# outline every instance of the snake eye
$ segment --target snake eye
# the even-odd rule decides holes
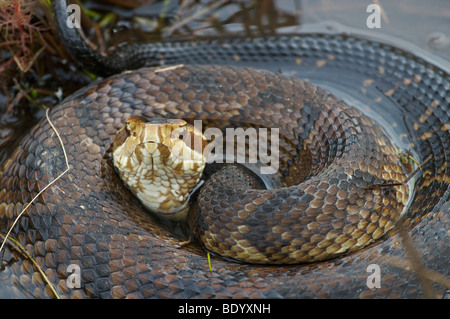
[[[171,139],[174,140],[184,140],[188,132],[185,127],[178,127],[174,129],[171,134]]]
[[[178,134],[178,139],[180,140],[184,140],[185,138],[189,133],[186,129],[183,129],[179,131]]]

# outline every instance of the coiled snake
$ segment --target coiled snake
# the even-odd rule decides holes
[[[394,297],[444,296],[448,288],[449,258],[448,231],[450,223],[449,180],[450,135],[449,84],[447,72],[411,54],[384,44],[350,36],[325,34],[303,34],[298,36],[197,42],[194,46],[189,43],[170,43],[146,48],[138,54],[162,57],[167,64],[182,62],[186,66],[161,72],[146,68],[122,73],[94,83],[70,96],[50,111],[50,118],[64,143],[71,169],[32,203],[11,233],[11,237],[23,245],[61,296],[110,298],[131,297],[269,298],[282,297]],[[247,181],[236,179],[240,171],[228,172],[205,183],[196,205],[201,212],[223,210],[216,220],[226,219],[222,227],[212,221],[219,234],[212,245],[224,251],[240,240],[242,245],[225,256],[235,258],[265,254],[262,266],[215,257],[210,272],[203,248],[196,244],[178,248],[178,239],[146,212],[138,201],[120,181],[111,163],[110,148],[117,131],[129,117],[137,115],[204,120],[237,126],[250,122],[259,127],[281,127],[280,147],[295,156],[281,155],[281,171],[288,186],[281,189],[246,193]],[[25,205],[65,167],[63,152],[49,123],[44,118],[28,135],[0,170],[0,227],[4,234]],[[306,82],[270,72],[242,68],[214,66],[188,66],[196,64],[231,64],[261,68],[264,62],[270,60],[280,68],[324,86],[332,82],[337,92],[346,91],[362,105],[368,105],[379,113],[388,112],[397,125],[405,128],[412,152],[421,162],[431,154],[433,158],[423,168],[403,222],[378,241],[356,252],[318,263],[302,265],[272,266],[266,263],[319,260],[354,249],[350,243],[365,244],[382,235],[377,229],[390,229],[399,212],[408,191],[405,186],[367,190],[368,185],[405,179],[398,165],[398,150],[391,147],[385,134],[373,122],[326,91]],[[1,255],[0,291],[19,292],[14,286],[21,287],[22,296],[52,297],[52,293],[28,259],[23,258],[13,242],[8,241]],[[270,242],[268,246],[257,236],[257,246],[246,250],[248,232],[253,222],[241,224],[255,208],[263,210],[253,218],[265,222],[261,235]],[[310,157],[309,178],[298,186],[291,186],[290,176],[296,174],[295,167]],[[67,288],[67,266],[77,263],[81,270],[81,288]],[[381,268],[381,288],[371,288],[367,280],[372,264]],[[211,218],[208,214],[194,231],[202,233]],[[405,253],[410,237],[414,247]],[[230,239],[220,237],[226,232],[234,234]],[[277,244],[288,241],[280,250]],[[232,188],[222,187],[235,182]]]

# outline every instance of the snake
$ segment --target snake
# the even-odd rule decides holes
[[[206,139],[202,132],[182,119],[147,118],[139,116],[127,119],[124,127],[118,131],[114,140],[112,150],[114,166],[123,181],[141,201],[148,210],[157,215],[171,220],[186,221],[190,208],[189,201],[191,194],[198,186],[207,160],[205,147],[207,144]]]
[[[61,28],[72,36],[67,40],[72,54],[79,48],[94,69],[115,75],[96,81],[75,93],[50,110],[48,119],[42,119],[22,140],[0,169],[0,226],[2,235],[11,230],[1,253],[0,295],[41,298],[60,296],[67,298],[389,298],[447,297],[450,288],[448,231],[450,223],[449,176],[450,140],[448,71],[420,57],[389,44],[349,34],[309,33],[269,37],[173,42],[128,47],[130,52],[119,50],[116,57],[134,64],[125,71],[106,68],[102,62],[110,60],[82,50],[83,43],[77,40],[77,31]],[[251,181],[243,168],[231,164],[213,172],[198,192],[193,208],[199,212],[187,221],[195,224],[192,233],[206,242],[180,246],[179,224],[153,216],[122,182],[112,162],[111,148],[118,130],[122,129],[130,117],[201,120],[207,124],[281,128],[280,148],[284,150],[280,159],[281,188],[265,189]],[[419,163],[432,156],[421,168],[412,190],[403,185],[370,188],[366,186],[406,180],[397,149],[386,139],[396,132],[396,127],[404,128],[408,147]],[[80,286],[72,287],[68,282],[72,265],[77,265],[80,272]],[[383,114],[377,120],[394,119],[392,132],[383,131],[375,122],[376,114]],[[55,4],[56,20],[67,21],[64,0]],[[70,169],[47,188],[48,184],[66,169],[65,150]],[[147,65],[145,61],[157,65],[184,64],[174,69]],[[256,231],[257,238],[251,246],[246,234]],[[373,282],[373,269],[379,269],[379,285]],[[212,257],[210,270],[206,257],[205,245]],[[372,118],[363,114],[364,110],[376,110]],[[303,164],[308,168],[306,174],[296,169]],[[208,228],[215,228],[216,237],[209,235]],[[384,211],[385,216],[376,214],[370,209]],[[292,238],[295,230],[300,230],[300,237]]]

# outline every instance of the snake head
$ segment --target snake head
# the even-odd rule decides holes
[[[186,212],[189,195],[199,181],[206,163],[206,158],[203,153],[206,143],[206,139],[198,129],[181,119],[173,119],[155,118],[147,119],[141,116],[136,116],[126,120],[124,127],[117,132],[113,145],[113,159],[114,165],[120,177],[127,186],[141,201],[150,211],[171,219],[179,219],[180,212]]]

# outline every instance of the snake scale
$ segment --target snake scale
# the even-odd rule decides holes
[[[369,297],[412,298],[427,296],[444,297],[449,287],[449,258],[448,231],[450,224],[449,177],[450,140],[449,79],[447,71],[409,53],[385,44],[353,36],[334,34],[303,34],[296,36],[266,37],[262,38],[166,43],[143,47],[142,51],[132,50],[131,54],[158,58],[152,62],[169,64],[182,63],[187,66],[159,74],[148,68],[125,72],[91,84],[72,95],[50,111],[50,117],[66,148],[70,170],[40,196],[28,209],[11,232],[11,237],[21,244],[41,268],[60,296],[71,298],[230,298]],[[329,140],[349,140],[336,148],[324,143],[320,152],[310,155],[323,168],[337,167],[338,173],[323,180],[342,178],[349,192],[354,185],[380,182],[386,178],[373,178],[366,174],[370,170],[339,171],[339,158],[346,154],[348,145],[357,144],[358,122],[368,127],[369,134],[361,138],[360,146],[377,148],[379,143],[369,142],[369,135],[385,134],[370,128],[373,123],[354,108],[347,109],[339,114],[341,100],[314,85],[274,73],[242,68],[251,67],[261,68],[266,63],[271,71],[286,70],[291,74],[321,84],[333,83],[339,92],[345,90],[378,113],[386,112],[409,133],[408,142],[419,163],[432,154],[432,159],[422,168],[404,221],[376,242],[360,250],[329,260],[311,264],[282,266],[249,264],[213,256],[210,272],[203,248],[194,244],[179,249],[177,238],[144,210],[136,198],[121,183],[110,162],[109,149],[116,132],[128,117],[136,115],[214,119],[220,116],[230,123],[236,114],[236,101],[252,82],[266,87],[257,90],[274,99],[270,114],[259,115],[265,122],[256,124],[269,126],[279,119],[297,135],[297,140],[309,141],[309,129],[330,129]],[[4,235],[14,219],[33,197],[66,168],[63,151],[48,121],[44,118],[28,134],[0,169],[0,227]],[[0,296],[55,297],[37,269],[13,242],[8,240],[1,256]],[[268,215],[277,218],[277,211],[286,210],[286,204],[302,206],[304,193],[292,193],[292,186],[278,191],[270,205]],[[319,200],[303,210],[314,217],[322,216],[316,224],[328,219],[317,212],[324,207],[325,196],[340,196],[347,211],[354,215],[355,198],[343,193],[342,183],[340,194],[313,191]],[[286,103],[301,113],[297,119],[314,115],[313,102],[322,103],[329,111],[316,114],[316,126],[304,123],[308,129],[291,128],[292,115],[284,114],[282,104]],[[204,81],[210,82],[226,80],[221,88],[231,102],[221,105],[207,102],[220,98],[220,94],[203,94],[209,88]],[[81,268],[81,288],[67,287],[68,267],[75,263]],[[368,288],[368,266],[376,264],[381,270],[381,288]],[[217,185],[206,183],[210,191],[200,196],[198,205],[206,207],[205,201],[227,195],[216,191]],[[240,100],[238,110],[247,110],[235,118],[238,125],[255,111]],[[387,198],[396,197],[394,188],[376,191]],[[228,207],[233,211],[249,203],[241,198]],[[301,95],[303,103],[296,105],[289,97]],[[326,114],[332,116],[336,112],[334,120],[317,119]],[[384,168],[375,163],[373,171],[378,173]],[[352,122],[353,127],[344,125],[339,120]],[[217,66],[188,66],[197,64],[213,64]],[[349,155],[357,163],[357,152]],[[188,97],[194,99],[189,103],[182,103]],[[294,143],[293,150],[303,149]],[[299,91],[292,90],[288,85],[294,85]],[[272,85],[281,81],[285,86]],[[234,65],[239,67],[224,67],[219,65]],[[180,92],[188,93],[184,99]]]

